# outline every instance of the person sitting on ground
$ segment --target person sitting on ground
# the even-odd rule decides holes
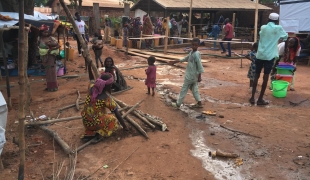
[[[105,72],[107,72],[112,74],[114,78],[114,82],[112,86],[112,89],[115,91],[119,91],[127,89],[127,84],[122,74],[119,70],[114,64],[114,62],[112,58],[111,57],[107,57],[104,62]]]
[[[257,42],[253,44],[251,51],[246,57],[247,59],[251,60],[251,64],[249,68],[247,77],[250,79],[250,85],[249,92],[252,92],[253,83],[255,75],[256,65],[255,67],[256,55],[258,47],[258,43]]]
[[[310,57],[310,33],[308,33],[307,38],[300,40],[300,44],[303,46],[300,52],[302,54],[309,55]]]
[[[89,87],[89,91],[85,101],[84,107],[81,113],[82,119],[83,124],[85,128],[85,133],[80,137],[84,140],[88,140],[90,139],[97,138],[92,142],[97,142],[103,138],[101,137],[109,137],[112,133],[116,131],[119,127],[118,122],[121,124],[124,130],[128,130],[128,129],[121,115],[118,111],[117,105],[111,96],[108,95],[111,93],[111,86],[114,81],[113,75],[109,73],[105,73],[101,74],[99,78],[95,82],[91,67],[90,63],[88,66],[88,70],[91,83]],[[114,115],[107,112],[106,108],[115,114]]]
[[[202,105],[200,95],[198,89],[198,82],[201,82],[201,75],[204,71],[204,69],[201,62],[201,56],[199,51],[197,50],[200,43],[200,41],[197,37],[192,40],[192,50],[186,57],[182,59],[177,61],[172,61],[168,63],[171,65],[181,62],[188,62],[186,69],[184,81],[179,97],[176,103],[172,103],[172,107],[178,108],[180,107],[189,89],[192,91],[194,97],[197,102],[198,103],[191,107],[194,108],[202,108]]]

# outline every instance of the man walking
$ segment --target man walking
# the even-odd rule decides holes
[[[226,18],[224,22],[225,26],[223,30],[225,33],[225,35],[223,39],[221,40],[226,41],[231,41],[233,37],[233,33],[234,33],[233,27],[230,23],[230,22],[229,18]],[[227,43],[228,55],[225,56],[230,57],[231,57],[231,49],[230,44],[232,43]],[[223,47],[223,42],[220,42],[220,45],[223,51],[220,53],[225,54],[226,52],[226,50],[224,46]]]
[[[288,36],[288,35],[280,25],[275,25],[278,23],[279,15],[276,13],[271,13],[269,16],[268,24],[261,27],[260,33],[260,37],[258,49],[256,56],[256,67],[255,78],[253,84],[252,95],[250,99],[249,100],[251,104],[255,104],[255,95],[258,82],[262,68],[264,68],[263,84],[262,85],[261,91],[259,97],[257,101],[257,105],[268,105],[269,103],[270,102],[264,100],[263,97],[267,86],[269,75],[272,69],[274,63],[274,59],[279,57],[278,49],[277,47],[278,43],[278,39],[287,40]]]

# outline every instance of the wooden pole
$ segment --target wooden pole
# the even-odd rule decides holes
[[[64,2],[64,0],[59,0],[59,1],[63,8],[69,20],[72,25],[74,30],[77,35],[78,38],[81,43],[82,47],[84,50],[83,56],[87,62],[91,62],[91,67],[94,73],[95,78],[96,80],[99,76],[99,73],[97,68],[94,62],[93,60],[92,62],[92,57],[91,57],[87,46],[85,42],[85,41],[80,33],[78,28],[68,8]]]
[[[100,30],[100,16],[99,7],[99,3],[93,3],[93,11],[95,19],[95,23],[96,31],[94,32],[99,32],[97,33],[102,34],[98,31]]]
[[[130,4],[128,3],[124,3],[124,15],[126,16],[130,16]]]
[[[40,125],[50,124],[53,123],[66,121],[77,120],[83,118],[80,116],[72,116],[74,117],[70,117],[58,119],[56,119],[43,121],[39,121],[31,122],[26,123],[27,127],[29,125],[33,126]]]
[[[25,72],[24,61],[24,44],[25,46],[24,37],[25,26],[24,17],[24,0],[19,0],[19,24],[18,45],[18,62],[19,90],[19,97],[18,112],[19,126],[18,124],[19,140],[19,148],[20,162],[18,176],[18,180],[23,180],[24,178],[25,155],[25,130],[24,121],[25,115],[24,108],[25,98],[24,100],[25,90],[25,75],[24,70]]]
[[[10,108],[12,107],[11,98],[10,83],[9,78],[9,74],[7,66],[7,58],[5,52],[4,46],[3,35],[3,30],[1,30],[0,33],[0,43],[1,47],[0,48],[2,52],[2,55],[5,69],[6,79],[7,92],[8,100],[7,99],[8,107]]]
[[[235,27],[235,17],[236,13],[233,13],[232,26]]]
[[[193,36],[195,39],[196,35],[196,30],[194,25],[193,27]]]
[[[254,42],[257,42],[257,35],[258,31],[257,33],[258,25],[258,0],[256,0],[255,5],[255,18],[254,33]]]
[[[25,104],[25,112],[29,112],[29,108],[31,101],[31,91],[30,82],[29,82],[27,69],[28,65],[28,52],[29,48],[28,43],[28,30],[25,29],[24,32],[25,33],[24,36],[24,64],[25,72],[24,70],[25,76],[25,85],[26,83],[25,90],[26,99]]]
[[[167,26],[165,27],[167,27],[165,31],[164,47],[164,54],[167,54],[167,50],[168,40],[168,33],[170,29],[169,28],[169,20],[170,22],[169,16],[166,18],[167,22]]]
[[[191,26],[192,12],[192,6],[193,0],[191,0],[190,5],[189,19],[188,30],[188,38],[191,38],[190,33],[191,35]]]

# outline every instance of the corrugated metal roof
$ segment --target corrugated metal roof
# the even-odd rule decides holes
[[[213,10],[254,10],[255,8],[255,2],[248,0],[193,0],[192,8],[198,10],[208,10],[206,9]],[[158,4],[164,8],[165,9],[189,9],[190,5],[190,0],[150,0]],[[272,9],[263,5],[259,4],[258,7],[259,10],[270,10]],[[133,6],[132,9],[135,9],[136,6],[139,6],[139,3],[147,3],[148,0],[141,0]]]

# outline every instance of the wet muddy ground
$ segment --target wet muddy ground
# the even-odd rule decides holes
[[[164,65],[157,61],[157,90],[154,98],[145,94],[147,89],[144,84],[145,75],[144,70],[148,67],[145,58],[130,56],[128,60],[123,53],[116,51],[110,47],[105,46],[103,57],[112,56],[126,78],[128,83],[133,89],[116,96],[128,104],[133,105],[143,98],[144,101],[139,108],[144,112],[160,117],[167,125],[170,131],[166,132],[151,129],[139,122],[147,132],[150,138],[146,140],[133,128],[128,132],[118,131],[111,137],[97,144],[87,147],[78,154],[75,180],[93,174],[90,179],[104,179],[111,173],[108,179],[145,179],[149,180],[162,179],[206,179],[233,180],[254,179],[261,180],[270,179],[285,180],[298,179],[305,180],[310,179],[310,115],[309,111],[310,103],[310,96],[309,67],[302,63],[298,64],[298,72],[295,85],[296,91],[288,93],[286,98],[278,99],[273,97],[271,91],[267,90],[264,97],[272,102],[266,107],[251,106],[248,102],[249,97],[248,88],[249,81],[246,77],[250,62],[243,59],[243,68],[240,68],[240,59],[226,59],[204,56],[202,58],[210,61],[206,65],[199,88],[204,108],[198,109],[189,108],[195,101],[190,91],[186,97],[183,106],[178,110],[171,107],[171,102],[177,97],[183,82],[185,69],[173,66]],[[59,79],[60,87],[56,93],[48,93],[43,90],[45,86],[44,77],[31,77],[33,101],[31,108],[36,117],[44,114],[49,117],[57,117],[59,108],[74,103],[76,98],[76,89],[79,89],[83,100],[87,92],[88,78],[83,69],[84,60],[76,55],[76,60],[68,62],[68,75],[79,74],[80,78],[70,79]],[[31,145],[41,141],[43,145],[28,148],[26,162],[26,179],[52,179],[53,169],[58,163],[65,159],[64,169],[61,174],[63,178],[68,164],[66,157],[57,144],[53,144],[53,139],[40,130],[35,128],[26,129],[26,144]],[[13,137],[17,137],[17,124],[18,86],[16,78],[10,78],[12,86],[12,96],[13,108],[9,114],[7,129],[7,142],[2,155],[5,169],[0,175],[0,179],[16,179],[18,168],[18,148],[12,141]],[[73,147],[81,145],[79,137],[83,132],[83,127],[80,121],[71,121],[51,125],[50,128],[57,131],[61,137]],[[210,157],[209,153],[218,149],[231,153],[235,153],[240,156],[239,163],[233,158]],[[73,108],[61,113],[60,118],[79,115]],[[217,116],[209,116],[201,113],[210,110],[215,111]],[[3,80],[0,85],[2,92],[5,96],[5,84]],[[123,160],[138,147],[138,149],[127,161]],[[183,52],[183,49],[175,49],[174,52]],[[212,54],[221,54],[212,50]],[[108,168],[99,168],[106,164]],[[209,53],[206,49],[201,53]]]

